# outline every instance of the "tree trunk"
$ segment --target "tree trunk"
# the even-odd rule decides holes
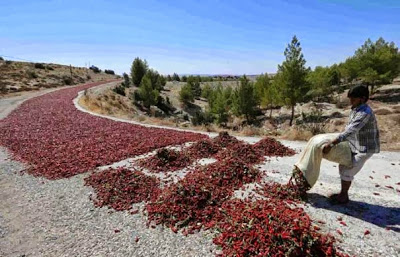
[[[270,119],[272,118],[272,111],[273,109],[271,105],[270,110],[269,120]]]
[[[292,126],[294,115],[294,107],[296,106],[292,105],[291,108],[292,112],[291,110],[291,115],[290,124],[288,125]]]

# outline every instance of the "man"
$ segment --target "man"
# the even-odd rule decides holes
[[[349,202],[348,192],[355,175],[359,172],[367,160],[375,153],[379,153],[380,149],[379,134],[376,118],[370,106],[366,103],[369,98],[369,94],[368,87],[362,85],[358,85],[351,88],[348,93],[351,105],[351,110],[348,123],[344,131],[335,139],[323,147],[323,152],[324,154],[328,153],[333,146],[345,140],[349,142],[353,157],[353,166],[350,168],[339,164],[339,171],[341,178],[341,192],[330,197],[333,203],[342,204]]]

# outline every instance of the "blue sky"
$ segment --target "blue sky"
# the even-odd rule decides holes
[[[293,35],[297,35],[301,43],[308,66],[329,65],[342,61],[353,53],[367,38],[375,40],[381,36],[388,41],[392,41],[400,46],[400,1],[396,0],[313,0],[287,0],[265,1],[260,0],[236,1],[232,0],[176,1],[159,1],[153,0],[139,1],[71,0],[67,1],[59,0],[0,0],[0,55],[14,57],[39,62],[49,62],[84,66],[90,63],[104,69],[112,69],[119,73],[128,72],[133,59],[138,56],[147,60],[150,66],[163,74],[176,72],[182,74],[258,74],[264,72],[275,72],[278,66],[284,59],[283,52]]]

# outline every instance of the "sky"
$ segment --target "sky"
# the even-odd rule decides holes
[[[344,61],[349,56],[369,38],[374,41],[381,37],[400,46],[400,0],[269,0],[241,0],[165,1],[151,0],[142,1],[100,0],[0,0],[0,55],[7,59],[57,63],[78,66],[95,65],[102,69],[111,69],[120,74],[128,72],[135,57],[146,59],[150,67],[157,70],[162,74],[233,74],[239,75],[248,74],[273,73],[284,59],[283,51],[294,35],[298,36],[308,67],[325,66]]]

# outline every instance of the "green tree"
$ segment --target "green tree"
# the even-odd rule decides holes
[[[259,104],[264,107],[265,106],[262,102],[262,100],[267,90],[271,83],[269,77],[267,73],[263,74],[262,74],[256,78],[255,88],[255,92],[257,97],[258,104]]]
[[[258,103],[253,83],[250,82],[248,78],[244,75],[240,80],[240,84],[234,91],[233,96],[234,94],[233,105],[233,110],[236,116],[244,115],[249,124],[255,116]]]
[[[212,88],[209,84],[205,84],[202,89],[201,96],[202,97],[207,99],[208,100],[212,94],[213,93],[213,89]]]
[[[172,79],[170,75],[168,73],[166,80],[168,81],[172,81]]]
[[[307,76],[307,80],[310,85],[310,90],[308,93],[308,95],[317,101],[329,97],[332,92],[332,84],[334,79],[337,79],[332,77],[331,69],[328,67],[317,66],[314,70],[309,72]]]
[[[329,73],[330,80],[330,84],[331,86],[335,85],[339,85],[340,84],[341,76],[339,68],[337,64],[333,64],[330,68]]]
[[[187,76],[183,75],[185,76],[182,76],[181,81],[183,82],[187,82]]]
[[[270,118],[272,117],[272,113],[273,107],[279,104],[279,97],[277,92],[275,83],[272,81],[271,83],[271,78],[269,77],[267,73],[265,74],[261,74],[258,78],[257,76],[255,87],[256,89],[257,99],[262,107],[266,107],[270,109]]]
[[[194,102],[194,97],[191,86],[187,83],[181,88],[181,89],[179,93],[180,100],[183,104],[188,105]]]
[[[224,95],[223,92],[219,92],[214,96],[214,100],[212,105],[211,112],[216,118],[215,120],[217,124],[219,124],[226,123],[228,120],[228,113],[229,107],[227,103],[227,100]]]
[[[219,83],[217,87],[208,94],[210,112],[212,113],[215,118],[215,122],[220,125],[220,124],[225,123],[228,121],[229,115],[229,111],[232,104],[232,100],[231,98],[232,92],[232,88],[230,87],[223,88],[221,83]]]
[[[189,84],[192,89],[192,90],[194,97],[199,97],[201,96],[201,92],[200,81],[199,82],[200,77],[199,76],[195,77],[196,76],[189,76],[187,79],[187,84]]]
[[[160,90],[164,88],[166,84],[166,82],[167,82],[165,77],[161,75],[158,77],[158,79],[157,84],[161,86],[161,89]]]
[[[346,61],[338,66],[341,76],[344,78],[347,83],[351,83],[354,79],[356,79],[360,71],[360,68],[358,60],[354,57],[350,57],[346,59]]]
[[[383,38],[379,38],[376,42],[372,42],[369,38],[359,49],[356,50],[354,57],[358,62],[360,69],[359,76],[363,81],[371,86],[371,92],[372,94],[375,88],[373,87],[392,82],[394,78],[398,76],[400,72],[400,54],[397,48],[393,42],[390,43],[385,41]]]
[[[124,82],[123,83],[124,87],[129,87],[130,85],[130,79],[128,74],[127,73],[123,73]]]
[[[142,79],[141,84],[140,82],[139,93],[140,98],[143,102],[143,105],[148,108],[152,105],[155,105],[157,102],[159,93],[158,90],[153,88],[150,74],[146,74]]]
[[[143,60],[138,57],[136,57],[133,62],[131,68],[131,74],[132,84],[135,86],[139,86],[143,77],[146,73],[148,69],[148,65],[146,61],[147,60]]]
[[[291,108],[290,126],[292,125],[294,116],[294,108],[296,104],[305,100],[306,93],[308,92],[308,84],[306,78],[310,68],[305,68],[306,61],[304,58],[300,44],[296,36],[294,36],[291,42],[284,51],[285,59],[281,65],[278,65],[278,73],[275,79],[277,79],[278,91],[281,95],[281,98],[284,102],[284,104]]]
[[[172,77],[172,81],[180,81],[180,78],[178,74],[176,73],[174,73]]]

